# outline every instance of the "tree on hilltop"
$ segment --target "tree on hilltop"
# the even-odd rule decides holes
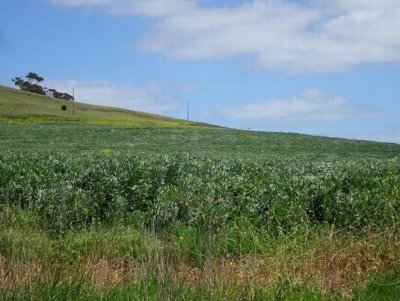
[[[14,82],[15,86],[21,87],[19,88],[22,90],[24,90],[25,86],[25,81],[19,77],[17,77],[11,80]]]
[[[29,72],[26,76],[26,77],[31,85],[35,80],[38,83],[42,82],[44,79],[44,78],[39,76],[38,74],[33,72]]]
[[[59,92],[54,89],[48,89],[38,84],[44,80],[44,78],[33,72],[30,72],[24,77],[28,80],[25,80],[20,77],[16,77],[12,79],[15,85],[19,87],[21,90],[48,96],[56,98],[70,101],[74,100],[74,97],[67,93]]]
[[[44,80],[44,79],[36,74],[36,73],[31,72],[25,77],[29,80],[28,81],[21,79],[23,78],[17,77],[11,80],[14,82],[15,86],[18,86],[21,90],[39,94],[44,95],[46,95],[46,88],[39,85],[38,83]]]
[[[59,92],[57,90],[53,89],[48,89],[47,91],[47,95],[51,97],[57,98],[58,99],[62,99],[70,101],[74,100],[74,97],[67,93]]]

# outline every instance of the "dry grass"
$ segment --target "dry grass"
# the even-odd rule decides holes
[[[216,282],[237,286],[243,286],[250,283],[266,288],[275,288],[283,278],[290,278],[301,284],[314,287],[326,293],[337,292],[346,295],[350,294],[354,286],[368,279],[371,274],[395,265],[399,262],[393,254],[400,246],[398,242],[390,246],[378,247],[365,242],[352,245],[345,249],[333,245],[329,250],[311,252],[292,257],[287,254],[278,255],[271,257],[249,256],[228,260],[222,260],[209,265],[208,269],[201,269],[184,265],[180,266],[176,277],[184,280],[191,285],[202,283],[212,284]]]
[[[20,262],[10,262],[0,255],[0,289],[12,290],[20,288],[26,288],[30,286],[34,283],[38,283],[49,282],[53,279],[56,272],[55,268],[50,268],[49,265],[45,264],[35,261],[31,261],[26,263]]]
[[[171,263],[167,254],[157,252],[148,260],[141,262],[128,257],[117,258],[88,256],[69,265],[61,262],[43,262],[35,261],[23,262],[7,261],[4,257],[0,257],[0,289],[12,290],[23,287],[27,288],[36,283],[46,283],[57,277],[69,281],[87,284],[92,289],[101,292],[124,283],[143,281],[153,278],[160,282],[160,286],[168,279],[190,286],[214,287],[218,286],[241,287],[251,285],[257,287],[274,289],[283,279],[291,279],[300,284],[312,287],[326,293],[337,292],[345,296],[351,295],[354,286],[364,282],[376,272],[392,267],[399,263],[398,252],[400,248],[400,242],[396,239],[388,239],[384,244],[374,244],[367,240],[346,244],[343,240],[333,238],[323,246],[305,249],[295,255],[291,251],[287,250],[268,255],[245,255],[235,258],[226,259],[208,257],[203,267],[199,268],[187,262]]]

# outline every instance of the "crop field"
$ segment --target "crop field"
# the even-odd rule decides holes
[[[400,293],[400,145],[387,144],[289,134],[249,132],[216,128],[156,128],[125,128],[79,125],[41,125],[19,126],[2,124],[0,131],[0,299],[7,300],[309,300],[398,300]]]
[[[25,1],[0,0],[0,301],[400,301],[400,0],[219,0],[53,0]]]

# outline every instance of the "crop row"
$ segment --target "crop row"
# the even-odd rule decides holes
[[[134,220],[139,220],[148,226],[163,227],[176,223],[180,223],[212,229],[227,225],[236,219],[245,218],[255,226],[264,228],[275,234],[286,233],[301,227],[311,227],[321,224],[330,224],[349,231],[371,231],[400,225],[400,159],[380,160],[372,159],[347,161],[309,161],[305,159],[276,160],[209,159],[194,155],[142,156],[82,154],[76,158],[67,154],[37,154],[21,155],[3,152],[0,156],[0,204],[20,207],[34,212],[40,219],[42,226],[53,233],[59,234],[65,231],[84,229],[96,224],[104,224]]]

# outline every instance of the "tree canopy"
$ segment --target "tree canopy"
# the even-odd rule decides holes
[[[31,84],[35,81],[38,83],[42,82],[44,79],[44,78],[39,76],[38,74],[33,72],[29,72],[26,76],[26,77]]]
[[[16,77],[12,79],[15,85],[19,87],[21,90],[48,96],[53,97],[58,99],[62,99],[70,101],[74,100],[74,97],[67,93],[61,92],[56,91],[58,90],[53,89],[49,89],[38,84],[45,79],[34,72],[30,72],[24,77],[28,80],[25,80],[20,77]]]
[[[12,80],[16,86],[18,86],[21,90],[39,94],[44,95],[46,95],[46,88],[43,87],[35,83],[33,78],[28,78],[28,76],[25,77],[29,80],[28,81],[21,79],[23,78],[17,77]]]

